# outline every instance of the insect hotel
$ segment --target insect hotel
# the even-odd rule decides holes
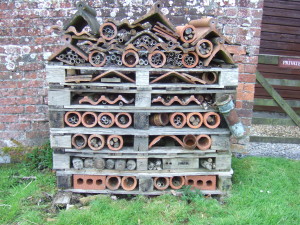
[[[193,20],[182,26],[175,27],[159,10],[162,6],[160,2],[155,3],[149,12],[131,23],[127,20],[117,21],[109,18],[101,25],[96,19],[96,11],[82,1],[77,4],[78,10],[63,28],[63,40],[65,44],[50,57],[47,67],[47,79],[49,83],[49,108],[51,132],[51,145],[54,150],[53,167],[56,171],[58,188],[69,192],[88,193],[161,195],[171,191],[180,192],[183,186],[188,185],[193,189],[199,189],[203,194],[218,195],[226,194],[231,186],[232,173],[229,135],[242,136],[244,131],[238,118],[232,101],[238,81],[238,71],[225,45],[229,42],[216,28],[216,20],[204,17],[197,20]]]

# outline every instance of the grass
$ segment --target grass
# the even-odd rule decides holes
[[[136,197],[130,200],[125,199],[113,200],[107,196],[100,197],[87,206],[66,211],[62,210],[57,214],[48,214],[49,202],[39,200],[43,198],[43,192],[55,192],[53,174],[47,173],[35,173],[36,181],[19,182],[10,177],[17,173],[23,176],[32,175],[29,170],[18,165],[0,167],[0,205],[8,205],[12,207],[0,206],[0,223],[5,224],[108,224],[153,224],[157,225],[162,224],[262,224],[300,224],[300,161],[296,161],[277,158],[265,158],[249,157],[241,159],[233,158],[233,168],[235,172],[233,180],[233,189],[230,197],[225,198],[223,204],[214,199],[193,195],[187,192],[190,201],[174,196],[168,195],[152,198],[148,198],[141,196]],[[53,217],[56,221],[46,222],[47,217]]]

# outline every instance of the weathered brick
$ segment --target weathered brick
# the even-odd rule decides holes
[[[0,106],[0,114],[19,114],[24,112],[24,106]]]

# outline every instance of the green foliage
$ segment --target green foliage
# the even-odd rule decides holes
[[[42,173],[17,164],[13,166],[0,166],[0,205],[5,205],[0,207],[0,224],[78,224],[82,225],[99,224],[151,224],[157,225],[174,224],[248,224],[252,225],[287,224],[300,224],[299,214],[300,210],[300,178],[298,172],[300,168],[300,161],[296,161],[278,158],[266,158],[248,157],[241,159],[233,158],[234,175],[233,180],[233,188],[230,196],[225,199],[225,204],[221,204],[216,199],[205,198],[199,193],[192,192],[189,187],[182,188],[183,196],[179,197],[168,195],[153,197],[138,196],[129,200],[125,199],[113,200],[108,196],[102,196],[97,199],[87,206],[60,211],[57,215],[48,213],[47,208],[52,204],[44,198],[44,192],[53,193],[55,189],[54,175],[46,171]],[[12,178],[13,175],[22,176],[36,176],[37,180],[29,181],[22,181]],[[55,221],[47,222],[48,217],[54,217]]]
[[[53,151],[51,147],[50,146],[50,142],[48,142],[42,146],[36,147],[30,152],[26,154],[26,158],[25,165],[30,167],[32,169],[44,170],[45,169],[52,169],[53,157],[52,155]]]
[[[195,201],[203,198],[203,195],[200,190],[196,189],[192,189],[192,187],[188,185],[187,186],[183,186],[182,191],[182,200],[184,200],[188,202],[189,203],[193,201]]]
[[[0,150],[2,150],[2,154],[0,155],[9,155],[11,159],[11,161],[15,163],[17,162],[21,162],[25,160],[26,156],[26,154],[30,152],[34,148],[26,146],[25,146],[21,143],[13,139],[11,139],[11,142],[16,146],[12,147],[4,147]]]

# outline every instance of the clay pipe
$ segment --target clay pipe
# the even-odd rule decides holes
[[[193,135],[185,135],[183,139],[183,147],[186,149],[192,150],[195,149],[195,148],[197,144],[197,140],[195,136]]]
[[[137,185],[137,181],[136,177],[130,176],[124,176],[123,178],[122,176],[121,184],[122,188],[127,191],[131,191],[135,189]]]
[[[180,26],[176,27],[176,31],[179,35],[180,36],[180,40],[184,42],[185,43],[189,43],[193,42],[196,38],[195,31],[196,30],[194,26],[192,25],[187,25],[183,26]]]
[[[203,123],[203,117],[201,113],[195,112],[191,112],[193,113],[188,113],[187,116],[187,125],[191,128],[195,129],[200,128]]]
[[[123,140],[122,136],[116,135],[110,135],[107,140],[107,145],[110,150],[116,151],[120,150],[123,146]]]
[[[176,190],[182,188],[185,183],[185,178],[182,176],[173,176],[175,177],[171,177],[170,180],[170,186],[171,188]]]
[[[239,118],[235,109],[233,101],[231,95],[223,95],[216,100],[216,105],[218,106],[220,113],[222,113],[226,121],[233,136],[234,136],[237,138],[242,138],[245,134],[245,130]]]
[[[159,68],[164,66],[166,62],[166,55],[161,51],[157,50],[155,51],[154,51],[148,55],[148,61],[151,66],[155,68]]]
[[[107,176],[106,181],[106,185],[108,189],[112,190],[116,190],[120,187],[121,183],[121,178],[118,176]]]
[[[101,52],[97,50],[95,50],[90,53],[88,58],[90,63],[92,63],[90,64],[96,67],[103,67],[105,65],[106,61],[106,57],[105,53]]]
[[[132,123],[132,116],[128,113],[118,113],[115,118],[115,122],[117,126],[121,128],[125,128],[129,127]]]
[[[183,54],[182,61],[183,66],[187,68],[192,68],[198,65],[199,61],[199,59],[198,55],[194,52],[191,52]]]
[[[102,135],[96,134],[92,134],[94,135],[90,135],[90,137],[88,139],[88,145],[92,150],[96,151],[100,150],[104,147],[105,143],[105,139]]]
[[[86,127],[90,128],[96,126],[97,122],[97,114],[93,112],[85,112],[82,116],[82,124]]]
[[[76,134],[72,136],[72,138],[71,142],[74,147],[79,150],[80,150],[86,147],[87,143],[87,135],[83,134]]]
[[[204,114],[204,125],[208,128],[212,129],[217,128],[220,124],[221,120],[220,115],[215,112],[208,112]]]
[[[202,77],[202,81],[203,79],[206,83],[207,84],[212,84],[216,83],[217,79],[217,73],[215,72],[207,72],[203,73]]]
[[[166,126],[169,122],[169,115],[166,113],[156,113],[158,114],[151,115],[150,120],[150,124],[154,126]]]
[[[154,178],[154,185],[156,189],[160,190],[164,190],[168,188],[170,184],[170,181],[168,177],[158,177]]]
[[[75,127],[79,126],[82,120],[82,117],[80,112],[72,111],[71,112],[67,112],[64,117],[64,120],[67,125],[71,127]]]
[[[103,113],[100,113],[97,120],[98,120],[98,123],[101,127],[108,128],[112,126],[113,126],[114,122],[115,122],[115,118],[114,114],[107,112]]]
[[[104,23],[100,26],[99,30],[100,34],[100,36],[106,40],[110,41],[110,40],[114,39],[117,35],[117,28],[115,24],[110,22],[106,22],[108,23]]]
[[[198,41],[196,45],[196,51],[198,55],[202,58],[208,58],[212,53],[213,49],[213,45],[211,41],[204,39],[202,39]]]
[[[187,121],[187,119],[185,115],[185,114],[177,112],[176,113],[172,113],[170,116],[170,121],[171,125],[175,128],[183,128],[185,125]]]
[[[122,54],[122,61],[125,66],[130,67],[135,67],[139,62],[139,56],[137,52],[131,49],[126,51]]]
[[[206,150],[210,148],[212,143],[211,137],[207,135],[203,135],[205,134],[197,136],[197,148],[200,150]]]

